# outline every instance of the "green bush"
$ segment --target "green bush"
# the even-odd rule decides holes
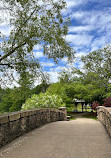
[[[34,94],[33,96],[32,94],[32,97],[26,100],[27,101],[23,104],[21,109],[24,110],[32,109],[37,108],[58,108],[62,106],[65,106],[65,104],[59,95],[53,94],[51,94],[47,92],[45,93],[41,93],[38,95]]]

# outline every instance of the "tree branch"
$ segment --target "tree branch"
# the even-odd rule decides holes
[[[32,11],[34,12],[31,12],[30,16],[26,19],[22,25],[15,34],[14,40],[13,40],[12,44],[12,48],[13,50],[14,43],[16,39],[16,37],[19,33],[22,28],[27,22],[31,17],[33,15],[37,8],[36,8]]]
[[[5,66],[3,65],[8,66],[11,64],[5,63],[0,63],[0,65],[1,65]]]
[[[15,50],[16,50],[22,46],[26,44],[26,42],[23,43],[14,48],[13,48],[16,37],[19,33],[19,32],[22,28],[22,26],[24,26],[34,13],[37,9],[38,8],[35,8],[28,18],[27,18],[23,24],[18,30],[15,35],[15,37],[12,43],[12,49],[13,50],[9,51],[10,52],[6,54],[0,58],[0,62],[4,59],[8,57],[9,55],[13,54]]]
[[[15,51],[22,46],[23,46],[27,43],[25,42],[21,44],[16,47],[3,56],[0,58],[0,62],[4,59],[8,57],[10,55],[14,53],[14,51]]]

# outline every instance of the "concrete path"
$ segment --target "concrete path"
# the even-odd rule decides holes
[[[31,132],[17,139],[6,146],[0,150],[0,158],[111,158],[111,141],[107,133],[101,123],[98,121],[91,119],[82,118],[78,118],[78,119],[71,121],[63,121],[51,123],[34,130]]]

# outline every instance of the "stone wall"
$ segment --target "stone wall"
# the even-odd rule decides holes
[[[48,123],[58,121],[62,121],[66,120],[66,108],[60,108],[60,110],[54,109],[37,109],[25,111],[14,112],[6,115],[0,115],[0,147],[4,146],[4,145],[18,137],[36,128]]]
[[[98,109],[97,112],[99,121],[102,122],[102,123],[105,127],[107,131],[108,132],[110,137],[111,137],[111,108],[109,107],[102,107]]]

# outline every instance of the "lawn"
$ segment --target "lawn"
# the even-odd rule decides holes
[[[72,112],[75,110],[76,110],[75,105],[72,104],[70,107],[67,107],[67,111]],[[91,112],[91,107],[89,106],[88,107],[87,105],[86,110],[84,106],[83,112]],[[80,104],[78,104],[77,108],[77,112],[82,112],[82,105]]]

